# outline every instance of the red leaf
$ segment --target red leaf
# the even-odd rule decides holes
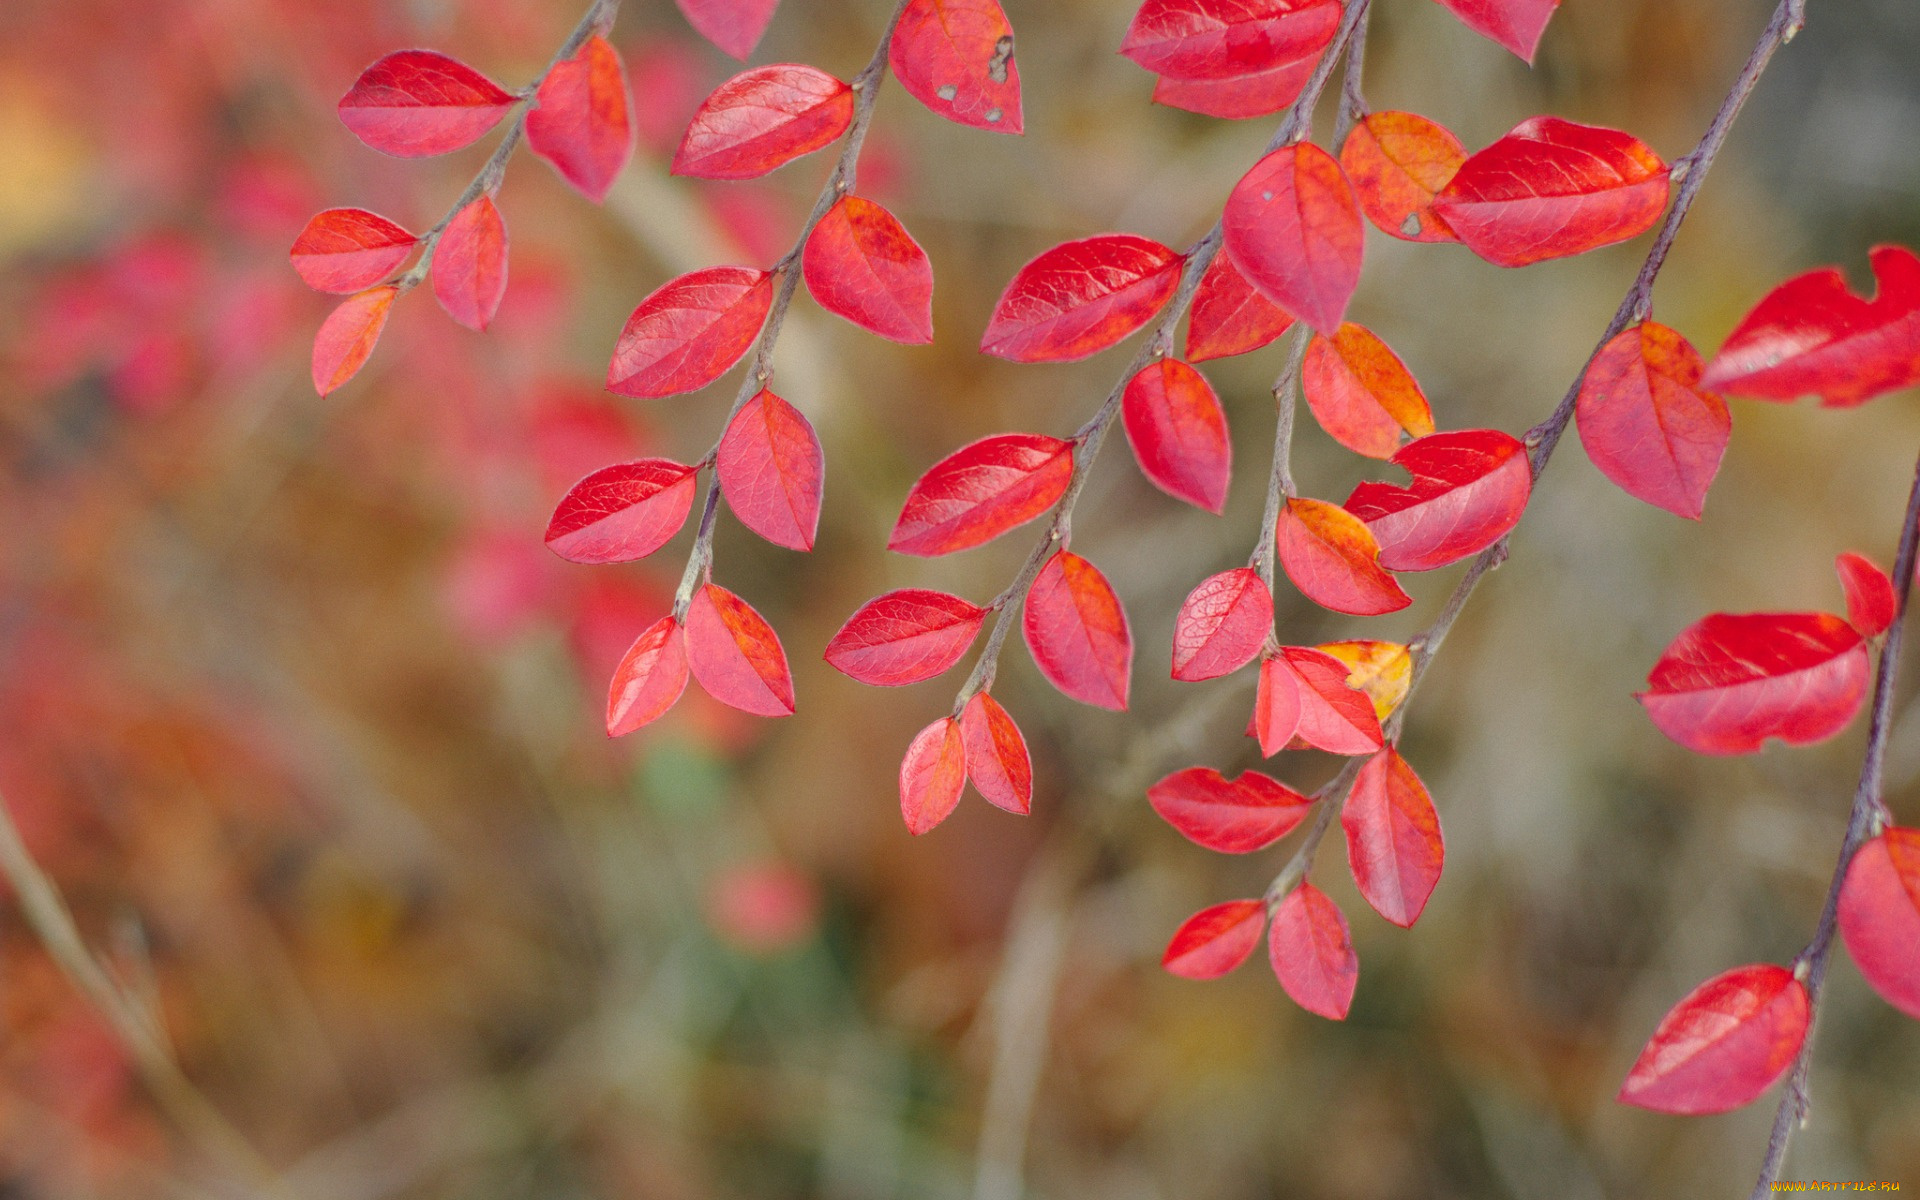
[[[1263,901],[1250,899],[1231,901],[1202,910],[1186,920],[1174,934],[1163,955],[1163,968],[1172,974],[1195,980],[1206,980],[1223,976],[1241,965],[1258,945],[1267,914]]]
[[[1121,602],[1104,576],[1088,561],[1062,549],[1043,566],[1027,592],[1021,628],[1029,651],[1042,674],[1064,694],[1091,705],[1123,712],[1127,706],[1133,647],[1127,619]]]
[[[1541,36],[1560,0],[1438,0],[1468,27],[1503,46],[1531,64]]]
[[[1004,708],[987,693],[983,692],[972,697],[963,711],[961,725],[967,774],[983,797],[996,807],[1023,816],[1030,811],[1032,795],[1032,769],[1027,746],[1016,724]]]
[[[1215,80],[1238,77],[1304,61],[1310,68],[1333,37],[1343,14],[1338,0],[1144,0],[1129,28],[1119,52],[1153,73],[1183,80]]]
[[[924,589],[903,589],[880,595],[858,609],[828,643],[823,657],[832,667],[863,683],[880,686],[900,686],[933,678],[953,666],[971,645],[989,611],[952,595]]]
[[[545,534],[546,545],[559,556],[575,563],[596,564],[627,562],[648,556],[669,541],[688,518],[696,489],[697,469],[664,459],[652,458],[609,466],[593,472],[574,485],[558,503]]]
[[[781,717],[794,712],[794,692],[786,658],[776,633],[758,613],[734,594],[709,582],[695,592],[686,617],[687,658],[693,676],[710,695],[728,705],[756,715]]]
[[[1348,684],[1350,669],[1345,663],[1315,648],[1283,647],[1279,659],[1297,682],[1299,717],[1294,734],[1311,747],[1339,755],[1371,754],[1381,748],[1384,738],[1371,698]]]
[[[1292,497],[1284,505],[1277,524],[1276,547],[1279,560],[1290,580],[1307,598],[1333,611],[1357,615],[1376,615],[1399,610],[1413,602],[1379,561],[1380,546],[1366,524],[1350,512],[1325,501]]]
[[[1274,614],[1270,591],[1254,569],[1238,568],[1208,577],[1187,596],[1176,618],[1172,642],[1172,679],[1196,682],[1225,675],[1252,661],[1273,629]]]
[[[401,226],[384,217],[358,208],[327,209],[311,218],[289,253],[294,269],[308,286],[323,292],[347,294],[363,290],[383,280],[408,257],[419,240]]]
[[[1495,265],[1514,267],[1585,252],[1635,237],[1653,226],[1664,212],[1669,192],[1668,167],[1648,146],[1624,132],[1542,116],[1530,119],[1467,160],[1433,202],[1433,209],[1471,251]]]
[[[1021,268],[1002,294],[980,346],[983,352],[1018,362],[1075,361],[1110,347],[1146,324],[1165,304],[1177,287],[1184,258],[1159,243],[1135,235],[1109,234],[1065,243],[1046,251]]]
[[[445,311],[459,324],[483,332],[496,314],[507,286],[508,240],[505,224],[489,196],[482,195],[464,208],[450,221],[435,248],[431,269],[434,294]]]
[[[1174,358],[1162,358],[1148,365],[1131,379],[1124,390],[1122,413],[1126,435],[1142,470],[1149,480],[1172,496],[1217,514],[1223,511],[1230,477],[1231,449],[1226,419],[1218,398],[1204,376],[1189,365]]]
[[[851,122],[855,97],[846,83],[816,68],[789,63],[751,68],[721,84],[695,111],[671,165],[672,174],[712,179],[743,179],[761,176],[801,156],[819,150],[841,137]]]
[[[685,638],[679,625],[670,614],[649,627],[632,645],[615,670],[610,687],[606,723],[609,737],[619,737],[642,727],[659,718],[675,704],[685,690],[689,675]]]
[[[1850,864],[1839,900],[1838,923],[1849,952],[1871,986],[1883,999],[1910,1016],[1920,1018],[1920,902],[1920,830],[1892,826],[1860,847]]]
[[[1357,983],[1358,963],[1345,917],[1333,900],[1304,880],[1276,906],[1269,934],[1269,958],[1273,971],[1286,993],[1305,1010],[1336,1021],[1346,1018]]]
[[[1731,435],[1731,418],[1724,400],[1701,387],[1701,357],[1677,331],[1650,321],[1623,331],[1597,352],[1581,381],[1576,410],[1581,441],[1594,465],[1628,494],[1689,519],[1698,519]]]
[[[894,30],[889,53],[891,70],[907,92],[936,114],[966,126],[1011,134],[1023,133],[1021,90],[1012,29],[997,0],[909,0]]]
[[[1316,333],[1310,340],[1302,363],[1301,390],[1318,423],[1338,442],[1355,453],[1389,460],[1399,449],[1403,432],[1418,438],[1435,432],[1430,406],[1413,375],[1387,345],[1372,332],[1357,324],[1346,323],[1330,338]]]
[[[1301,690],[1298,678],[1289,668],[1283,656],[1272,653],[1262,658],[1257,681],[1255,702],[1247,733],[1258,740],[1263,756],[1271,757],[1287,747],[1298,731],[1302,708]]]
[[[633,154],[635,140],[628,83],[620,55],[602,36],[591,36],[573,58],[555,65],[538,88],[535,107],[527,114],[525,128],[529,149],[549,162],[575,189],[596,202],[602,202]]]
[[[779,0],[676,0],[679,9],[694,28],[721,50],[737,59],[744,60],[750,56],[774,14]]]
[[[1317,63],[1317,55],[1282,63],[1266,70],[1222,79],[1180,79],[1164,76],[1157,79],[1152,95],[1152,102],[1183,110],[1224,119],[1248,119],[1270,115],[1286,108],[1297,99]]]
[[[670,281],[642,300],[629,318],[617,342],[608,373],[607,388],[617,394],[641,398],[655,398],[696,390],[716,380],[743,356],[759,332],[772,303],[772,280],[768,272],[738,267],[717,267],[696,271]]]
[[[1877,246],[1869,254],[1879,291],[1871,302],[1852,293],[1838,268],[1823,268],[1795,277],[1768,293],[1736,327],[1706,369],[1701,385],[1734,395],[1781,401],[1817,393],[1828,407],[1854,406],[1883,393],[1920,384],[1920,258],[1903,246]]]
[[[902,762],[899,776],[902,814],[909,832],[916,836],[928,832],[946,819],[957,805],[966,780],[965,755],[960,724],[951,717],[943,717],[921,731],[911,742]]]
[[[1364,228],[1354,194],[1337,161],[1311,142],[1279,148],[1261,160],[1233,189],[1223,213],[1224,247],[1240,271],[1265,297],[1321,332],[1331,334],[1341,323],[1360,276],[1364,246]]]
[[[889,541],[889,549],[927,558],[978,546],[1041,514],[1062,497],[1073,471],[1073,443],[1041,435],[1005,433],[976,441],[929,468],[910,490]]]
[[[1367,217],[1380,230],[1403,241],[1448,242],[1459,240],[1431,207],[1436,196],[1451,180],[1468,157],[1458,139],[1448,129],[1422,116],[1406,112],[1384,111],[1367,114],[1351,131],[1339,157]]]
[[[1444,861],[1444,843],[1438,815],[1422,782],[1393,746],[1388,746],[1361,767],[1342,810],[1342,825],[1347,837],[1350,867],[1360,892],[1385,919],[1403,927],[1411,927],[1421,914],[1440,877]]]
[[[799,411],[769,390],[762,390],[739,410],[719,442],[715,468],[730,508],[749,529],[776,545],[807,552],[813,548],[821,508],[824,474],[822,451],[813,427]]]
[[[446,153],[469,145],[493,129],[515,102],[515,97],[472,68],[446,55],[426,50],[406,50],[387,55],[366,69],[338,104],[340,120],[369,147],[397,157],[421,157]]]
[[[1845,552],[1837,557],[1836,566],[1842,585],[1851,624],[1866,638],[1877,637],[1889,628],[1896,614],[1897,600],[1894,585],[1888,575],[1873,561],[1857,553]]]
[[[1510,531],[1520,520],[1531,492],[1531,469],[1523,443],[1496,430],[1467,430],[1434,434],[1418,439],[1397,452],[1391,460],[1414,476],[1408,488],[1379,482],[1361,482],[1349,497],[1344,508],[1365,523],[1380,545],[1380,564],[1391,570],[1419,571],[1438,568],[1484,550]]]
[[[1269,344],[1293,325],[1293,317],[1261,295],[1245,280],[1226,253],[1217,254],[1203,275],[1194,294],[1187,337],[1187,357],[1194,361],[1244,354]]]
[[[1272,844],[1296,827],[1310,810],[1313,802],[1260,772],[1248,771],[1231,781],[1212,768],[1193,767],[1170,774],[1148,789],[1148,800],[1155,811],[1181,834],[1202,847],[1224,853],[1237,854],[1253,852]]]
[[[884,338],[908,344],[929,344],[933,337],[932,307],[933,273],[926,253],[896,218],[881,205],[850,194],[837,202],[815,227],[805,243],[802,269],[810,293],[823,308]]]
[[[1792,746],[1815,743],[1837,734],[1853,719],[1866,694],[1869,655],[1861,634],[1841,618],[1827,613],[1711,614],[1684,631],[1665,651],[1648,676],[1648,690],[1637,695],[1655,725],[1671,739],[1698,753],[1716,756],[1758,752],[1767,737],[1778,737]]]
[[[1801,1049],[1809,1022],[1809,1000],[1803,984],[1784,968],[1769,964],[1735,968],[1702,984],[1667,1013],[1632,1068],[1617,1098],[1620,1102],[1666,1113],[1700,1115],[1724,1112],[1751,1103],[1786,1072]]]
[[[362,367],[380,338],[398,289],[389,285],[366,290],[345,300],[326,318],[317,331],[312,354],[311,377],[318,394],[325,396],[350,380]]]

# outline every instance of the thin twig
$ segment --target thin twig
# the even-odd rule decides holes
[[[766,319],[750,351],[750,365],[722,426],[723,430],[772,379],[772,356],[801,276],[799,266],[806,243],[821,219],[856,186],[858,164],[880,87],[887,74],[890,47],[896,27],[910,0],[898,0],[883,30],[874,54],[849,86],[856,94],[854,114],[839,156],[790,250],[769,270],[779,281]],[[719,446],[718,439],[699,464],[710,469],[701,523],[675,598],[673,616],[683,622],[696,586],[711,575],[715,518],[721,488],[717,471],[711,471]]]
[[[1649,312],[1653,287],[1680,229],[1733,125],[1774,53],[1797,34],[1804,23],[1805,0],[1782,0],[1696,148],[1673,167],[1680,180],[1675,197],[1635,280],[1575,380],[1551,414],[1526,434],[1533,479],[1539,479],[1573,416],[1581,382],[1594,357],[1616,335]],[[1397,739],[1413,692],[1482,579],[1507,559],[1510,541],[1505,536],[1473,559],[1436,619],[1407,644],[1412,657],[1408,693],[1383,729],[1389,741]],[[1309,837],[1282,868],[1267,892],[1271,904],[1301,877],[1330,819],[1323,811],[1309,831]],[[1332,783],[1315,793],[1316,802],[1332,795]],[[1334,782],[1351,779],[1352,771],[1343,771]]]
[[[1920,463],[1916,463],[1916,473],[1900,534],[1895,567],[1896,613],[1880,649],[1865,753],[1842,844],[1813,937],[1794,959],[1794,970],[1807,989],[1809,1001],[1809,1029],[1798,1054],[1774,1120],[1760,1175],[1751,1195],[1756,1200],[1771,1195],[1773,1183],[1778,1179],[1793,1129],[1805,1123],[1810,1108],[1808,1084],[1813,1040],[1813,1028],[1834,942],[1839,899],[1848,870],[1859,848],[1889,819],[1882,797],[1885,756],[1893,721],[1892,704],[1920,536]]]
[[[1189,307],[1202,277],[1222,246],[1223,226],[1217,219],[1209,231],[1186,252],[1181,279],[1173,296],[1148,327],[1148,335],[1091,419],[1074,435],[1073,469],[1067,489],[1054,506],[1052,520],[1009,586],[987,607],[996,612],[994,627],[973,670],[957,695],[953,712],[959,714],[973,695],[990,688],[995,677],[999,656],[1033,582],[1056,546],[1064,547],[1070,540],[1072,514],[1100,447],[1119,411],[1126,384],[1150,363],[1170,351],[1174,329]],[[1302,90],[1267,145],[1265,154],[1298,141],[1309,133],[1311,115],[1342,52],[1369,9],[1369,0],[1355,0]]]
[[[291,1200],[293,1193],[275,1171],[184,1074],[171,1055],[167,1039],[148,1010],[122,987],[88,948],[59,889],[34,860],[24,844],[4,798],[0,796],[0,871],[11,885],[26,921],[52,960],[109,1025],[161,1110],[210,1160],[256,1193]]]

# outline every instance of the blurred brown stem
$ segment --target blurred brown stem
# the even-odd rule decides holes
[[[1834,942],[1840,894],[1854,855],[1888,816],[1882,799],[1885,756],[1893,721],[1892,704],[1920,537],[1920,465],[1919,461],[1901,530],[1894,572],[1897,610],[1880,649],[1865,753],[1843,841],[1813,937],[1794,959],[1795,974],[1802,978],[1809,997],[1809,1027],[1790,1074],[1788,1085],[1776,1112],[1760,1175],[1751,1194],[1753,1200],[1772,1195],[1794,1129],[1806,1121],[1810,1106],[1808,1085],[1815,1021]]]

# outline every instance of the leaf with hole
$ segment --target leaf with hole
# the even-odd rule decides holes
[[[1234,187],[1223,213],[1224,247],[1243,276],[1269,300],[1324,334],[1337,331],[1360,276],[1364,249],[1364,228],[1354,193],[1337,161],[1312,143],[1298,143],[1277,149],[1258,162]]]
[[[908,0],[896,25],[889,47],[889,66],[906,91],[935,114],[969,127],[1011,134],[1024,132],[1020,78],[1014,55],[1014,32],[997,0]]]
[[[1450,242],[1458,240],[1446,223],[1433,212],[1433,201],[1468,158],[1463,146],[1449,130],[1423,116],[1407,112],[1383,111],[1369,113],[1354,126],[1340,152],[1340,159],[1367,219],[1383,232],[1400,239],[1423,242]]]

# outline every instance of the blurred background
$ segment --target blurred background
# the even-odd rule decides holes
[[[403,300],[366,372],[324,401],[308,383],[308,343],[329,302],[298,284],[286,250],[313,211],[362,205],[419,230],[435,222],[488,151],[403,163],[365,149],[332,107],[365,63],[409,44],[447,50],[512,86],[535,75],[585,7],[579,0],[7,0],[0,25],[0,789],[27,848],[217,1118],[187,1131],[10,901],[0,911],[0,1196],[41,1198],[256,1194],[309,1197],[1088,1198],[1716,1197],[1746,1194],[1778,1095],[1728,1116],[1683,1120],[1617,1107],[1611,1097],[1659,1015],[1703,978],[1743,962],[1787,960],[1813,930],[1865,737],[1735,760],[1696,758],[1661,738],[1630,697],[1665,643],[1705,612],[1839,608],[1832,556],[1855,548],[1889,564],[1920,430],[1911,392],[1848,411],[1734,402],[1736,435],[1701,524],[1686,523],[1616,492],[1567,440],[1514,541],[1414,700],[1404,747],[1442,809],[1449,869],[1417,929],[1396,930],[1364,907],[1331,845],[1312,875],[1349,913],[1363,967],[1351,1020],[1335,1025],[1296,1010],[1261,961],[1205,985],[1164,975],[1159,951],[1188,912],[1263,889],[1291,843],[1240,860],[1198,850],[1150,813],[1143,787],[1174,768],[1254,766],[1247,677],[1175,686],[1164,670],[1174,610],[1199,578],[1243,561],[1256,536],[1281,348],[1208,366],[1232,417],[1240,468],[1224,518],[1165,499],[1110,441],[1073,531],[1127,600],[1139,653],[1129,715],[1068,703],[1011,647],[996,690],[1032,741],[1039,791],[1024,821],[970,799],[925,839],[901,828],[894,772],[911,734],[947,708],[960,676],[881,693],[828,670],[819,650],[857,604],[886,587],[932,586],[984,601],[1011,579],[1034,531],[934,562],[886,554],[886,533],[911,480],[963,441],[1009,429],[1068,435],[1099,405],[1121,361],[1015,367],[975,351],[992,302],[1017,266],[1057,241],[1120,229],[1184,246],[1206,228],[1274,122],[1218,122],[1150,105],[1151,77],[1117,56],[1128,0],[1009,1],[1025,94],[1024,139],[949,126],[886,83],[860,178],[928,247],[937,277],[935,345],[899,348],[824,317],[801,293],[777,358],[782,393],[818,423],[829,462],[824,528],[810,556],[769,548],[722,515],[715,577],[774,620],[794,664],[800,714],[771,723],[689,696],[659,725],[610,744],[600,721],[613,662],[668,605],[690,531],[645,565],[574,567],[540,545],[552,503],[587,470],[649,452],[692,461],[717,437],[732,388],[642,404],[601,392],[610,345],[632,305],[670,275],[721,262],[768,264],[788,246],[831,163],[816,155],[751,184],[671,180],[663,167],[694,105],[736,66],[696,38],[667,0],[629,0],[615,31],[636,92],[641,152],[602,209],[521,153],[499,198],[514,240],[506,305],[486,336],[456,328],[422,291]],[[1862,284],[1871,243],[1920,244],[1920,8],[1905,0],[1812,1],[1807,31],[1777,59],[1719,163],[1658,287],[1655,313],[1709,353],[1748,306],[1785,276],[1834,261]],[[1425,0],[1380,0],[1365,73],[1371,106],[1426,112],[1477,148],[1537,112],[1633,130],[1671,160],[1691,149],[1769,14],[1763,0],[1566,0],[1532,70]],[[1516,272],[1374,234],[1355,317],[1386,337],[1424,383],[1442,427],[1527,428],[1566,390],[1638,267],[1645,241]],[[1920,1182],[1920,1029],[1872,996],[1841,954],[1820,1016],[1811,1116],[1785,1176]],[[880,35],[881,0],[787,0],[753,61],[805,61],[850,78]],[[1459,568],[1409,580],[1415,607],[1365,622],[1281,597],[1287,641],[1406,637],[1430,620]],[[1379,471],[1304,424],[1295,445],[1302,490],[1332,500]],[[1891,807],[1920,824],[1920,712],[1907,703],[1892,749]],[[1310,751],[1268,767],[1304,791],[1338,767]]]

